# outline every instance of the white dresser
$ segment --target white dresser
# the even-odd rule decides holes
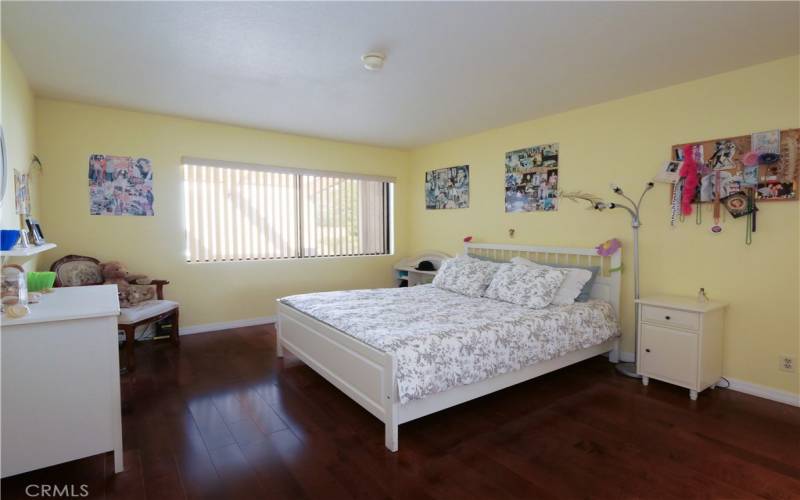
[[[690,389],[690,399],[697,399],[698,392],[716,385],[722,376],[722,353],[726,303],[717,301],[701,303],[693,298],[670,296],[654,296],[636,300],[639,311],[639,336],[637,358],[637,371],[642,377],[643,384],[648,385],[650,377]]]
[[[117,328],[119,309],[116,286],[102,286],[59,288],[50,294],[43,294],[41,302],[29,305],[32,314],[20,319],[2,318],[0,337],[2,344],[2,456],[0,466],[4,477],[114,450],[115,472],[123,471],[119,363]]]

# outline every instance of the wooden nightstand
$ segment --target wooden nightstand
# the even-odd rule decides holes
[[[715,301],[701,303],[693,298],[670,296],[652,296],[636,300],[639,313],[637,371],[642,377],[642,384],[648,385],[650,377],[688,388],[691,400],[696,400],[699,391],[715,386],[722,376],[722,349],[726,303]]]

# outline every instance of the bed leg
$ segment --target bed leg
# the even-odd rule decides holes
[[[384,423],[386,427],[386,441],[385,439],[386,448],[393,453],[396,452],[400,445],[398,434],[398,423],[400,420],[400,403],[398,402],[397,389],[393,389],[394,395],[387,401],[388,405],[386,405],[386,420]]]
[[[386,432],[385,441],[385,445],[388,450],[392,452],[397,452],[399,447],[398,444],[398,426],[387,423],[385,431]]]
[[[618,339],[614,341],[614,346],[610,352],[609,350],[609,361],[614,364],[619,363],[620,343],[619,339]]]
[[[276,332],[276,350],[277,358],[283,358],[284,356],[283,348],[281,340],[281,323],[280,316],[275,324]]]
[[[398,437],[399,415],[399,395],[396,382],[397,378],[397,362],[393,355],[387,354],[384,360],[383,366],[384,374],[384,392],[385,398],[384,403],[385,445],[388,450],[392,452],[397,452],[399,447]]]
[[[398,410],[399,406],[397,401],[393,401],[390,407],[390,410],[386,416],[386,448],[394,454],[400,446],[397,427],[398,428],[397,422],[400,415]]]

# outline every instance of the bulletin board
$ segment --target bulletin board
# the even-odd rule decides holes
[[[798,175],[800,171],[800,129],[789,129],[756,133],[749,135],[703,141],[687,144],[700,148],[695,155],[702,156],[702,163],[698,169],[700,181],[695,201],[705,203],[714,201],[716,188],[715,183],[719,178],[721,198],[748,189],[754,189],[757,201],[798,201]],[[676,161],[682,161],[683,149],[686,144],[672,145],[672,158]]]

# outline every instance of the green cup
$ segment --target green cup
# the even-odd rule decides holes
[[[56,277],[56,272],[27,272],[27,286],[29,292],[35,292],[53,287]]]

